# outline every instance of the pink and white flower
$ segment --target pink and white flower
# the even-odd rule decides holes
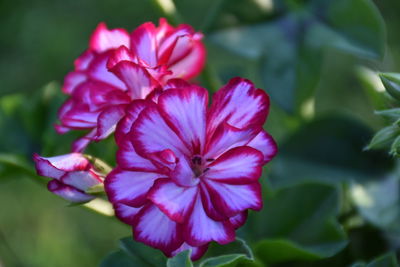
[[[201,41],[203,35],[195,32],[190,26],[184,24],[174,28],[164,19],[160,19],[160,24],[157,28],[152,22],[142,24],[130,34],[124,29],[115,29],[109,30],[104,23],[100,23],[90,38],[89,47],[75,62],[75,70],[66,75],[63,87],[63,92],[71,96],[59,110],[60,125],[56,125],[56,129],[60,134],[73,130],[89,130],[88,134],[73,144],[73,151],[78,152],[83,151],[89,142],[104,139],[114,131],[116,123],[123,117],[125,108],[133,99],[143,99],[156,88],[162,88],[169,79],[176,78],[189,79],[195,77],[202,70],[205,60],[205,48]]]
[[[212,240],[224,245],[234,240],[235,230],[245,223],[248,209],[258,210],[262,208],[261,186],[258,180],[261,175],[263,165],[270,161],[277,152],[277,147],[273,139],[262,127],[267,117],[269,109],[269,99],[266,93],[260,89],[256,89],[250,81],[240,78],[234,78],[213,96],[213,102],[208,109],[208,91],[198,86],[175,83],[170,85],[170,89],[160,92],[152,98],[155,102],[148,100],[135,100],[128,107],[127,114],[118,124],[115,137],[119,148],[117,155],[117,167],[106,177],[105,187],[109,200],[113,203],[118,217],[126,223],[132,225],[134,239],[161,250],[168,256],[172,256],[180,251],[191,248],[193,252],[192,259],[198,259],[203,255]]]
[[[48,186],[49,191],[71,202],[87,202],[95,197],[84,192],[92,187],[103,183],[103,178],[93,167],[91,163],[82,154],[76,153],[67,154],[53,157],[42,157],[37,154],[34,154],[33,158],[35,162],[38,175],[48,177],[53,179],[49,181]]]

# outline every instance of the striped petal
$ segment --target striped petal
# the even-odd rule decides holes
[[[71,186],[67,185],[64,184],[55,179],[54,179],[49,182],[47,186],[49,191],[71,202],[77,203],[86,202],[90,200],[94,199],[94,196],[89,195]]]
[[[106,177],[105,182],[105,189],[109,198],[112,203],[120,202],[120,203],[135,207],[138,207],[142,205],[147,201],[146,197],[147,193],[152,186],[154,182],[157,178],[160,178],[160,174],[150,172],[128,171],[116,168]]]
[[[174,131],[181,139],[191,151],[192,154],[199,154],[203,152],[202,150],[205,142],[206,120],[206,110],[208,102],[208,94],[205,89],[197,86],[191,86],[183,90],[175,89],[171,89],[164,92],[158,99],[158,103],[162,115]]]
[[[93,33],[90,39],[89,44],[89,48],[99,53],[112,49],[116,49],[122,45],[129,47],[130,43],[130,39],[129,35],[125,29],[120,28],[109,30],[105,23],[99,23],[97,27]]]
[[[67,172],[76,171],[87,170],[90,166],[89,162],[82,154],[78,153],[73,153],[52,157],[42,157],[35,153],[33,157],[38,175],[52,178],[59,179]]]
[[[257,136],[250,141],[247,145],[256,149],[263,153],[264,159],[263,165],[269,162],[276,155],[278,151],[278,148],[276,143],[270,134],[269,134],[265,131],[261,131]]]
[[[198,191],[197,187],[183,187],[179,186],[172,182],[168,179],[158,179],[148,194],[148,198],[163,212],[172,220],[179,223],[183,223],[187,218],[193,207],[194,201],[196,198]]]
[[[154,248],[162,250],[165,254],[169,254],[173,251],[180,247],[183,242],[181,234],[180,225],[173,221],[161,211],[155,205],[149,204],[140,211],[135,220],[133,232],[136,240],[144,243]]]
[[[231,242],[235,240],[235,235],[233,227],[228,221],[222,222],[215,221],[208,217],[204,210],[203,205],[199,196],[198,196],[196,200],[194,205],[193,210],[186,224],[183,225],[184,229],[184,236],[185,242],[192,246],[201,246],[212,241],[216,241],[220,244],[226,244]]]

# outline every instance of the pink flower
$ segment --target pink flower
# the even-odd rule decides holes
[[[277,151],[277,146],[272,138],[262,127],[268,114],[269,106],[269,99],[266,93],[260,89],[256,89],[250,81],[239,78],[234,78],[214,95],[212,104],[208,109],[208,94],[206,89],[193,85],[183,85],[178,81],[168,89],[151,98],[157,103],[147,100],[134,100],[127,109],[127,114],[118,124],[115,137],[119,148],[117,155],[117,166],[105,179],[105,189],[110,200],[114,205],[117,217],[126,223],[132,225],[135,239],[155,248],[162,250],[167,256],[171,256],[185,249],[192,248],[194,252],[192,259],[199,259],[206,250],[209,242],[214,241],[224,245],[235,239],[235,230],[245,222],[248,209],[260,210],[262,206],[261,187],[258,180],[261,175],[263,165],[270,161]]]
[[[175,28],[168,24],[165,19],[160,19],[160,26],[156,27],[150,22],[142,24],[130,34],[124,29],[118,29],[108,30],[104,23],[100,23],[90,38],[89,47],[75,62],[75,70],[69,73],[65,78],[63,92],[71,96],[63,105],[59,111],[60,125],[56,125],[56,130],[60,133],[64,133],[70,130],[91,130],[88,134],[73,144],[73,151],[78,152],[83,151],[90,141],[97,141],[105,138],[113,132],[116,124],[123,116],[126,105],[134,99],[143,99],[156,88],[164,86],[168,79],[175,78],[189,79],[199,74],[204,65],[205,59],[205,48],[201,41],[203,35],[195,32],[189,25],[180,25]]]
[[[96,172],[90,163],[82,154],[76,153],[71,153],[69,154],[46,158],[42,157],[37,154],[33,156],[35,162],[38,175],[53,178],[48,184],[48,189],[55,194],[60,196],[65,199],[72,202],[86,202],[94,198],[92,195],[85,193],[86,190],[96,185],[103,183],[103,180],[99,173]]]

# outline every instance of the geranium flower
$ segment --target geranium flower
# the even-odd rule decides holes
[[[56,130],[61,134],[71,130],[91,130],[88,134],[73,144],[73,151],[78,152],[83,151],[90,141],[104,139],[114,131],[116,123],[124,116],[124,107],[134,99],[143,99],[153,90],[158,87],[164,86],[169,79],[174,78],[190,79],[198,74],[204,66],[205,58],[205,50],[201,40],[203,35],[195,32],[189,25],[180,25],[175,28],[168,24],[165,19],[160,19],[160,26],[156,27],[150,22],[142,24],[130,34],[124,29],[118,29],[108,30],[104,23],[100,23],[90,38],[89,47],[75,62],[75,69],[66,76],[63,87],[63,92],[71,96],[63,105],[58,113],[61,124],[56,126]]]
[[[277,151],[277,147],[271,136],[262,127],[269,111],[269,99],[266,93],[260,89],[256,89],[250,81],[240,78],[234,78],[213,96],[213,102],[208,109],[208,91],[198,86],[175,82],[171,88],[153,95],[154,102],[147,100],[134,100],[127,110],[127,114],[118,124],[115,137],[119,148],[117,155],[117,166],[105,179],[105,189],[110,200],[114,205],[117,217],[126,223],[132,225],[135,239],[148,245],[161,250],[169,257],[182,250],[192,248],[194,252],[192,259],[198,259],[206,250],[209,242],[214,241],[224,245],[235,239],[235,230],[245,222],[248,209],[258,210],[262,209],[261,187],[258,180],[261,175],[263,165],[270,161]]]
[[[48,177],[53,179],[49,181],[48,186],[49,191],[71,202],[86,202],[95,198],[92,195],[85,193],[86,190],[96,185],[103,183],[103,178],[94,168],[90,162],[82,154],[76,153],[67,154],[53,157],[42,157],[37,154],[34,154],[33,158],[35,162],[38,175]]]

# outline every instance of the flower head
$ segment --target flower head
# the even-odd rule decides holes
[[[103,183],[103,179],[100,174],[96,171],[92,165],[82,154],[76,153],[72,153],[53,157],[42,157],[37,154],[33,155],[38,175],[53,178],[48,184],[48,189],[53,193],[60,196],[65,199],[72,202],[85,202],[95,198],[91,195],[85,193],[86,190],[92,187]]]
[[[163,251],[166,255],[170,256],[190,247],[195,251],[191,258],[199,258],[205,251],[209,242],[215,241],[223,245],[234,240],[235,230],[245,222],[248,209],[258,210],[262,209],[261,187],[258,181],[263,165],[270,161],[277,151],[276,145],[271,137],[262,127],[268,114],[269,106],[269,99],[266,93],[260,89],[256,89],[250,81],[239,78],[234,78],[213,96],[213,102],[209,108],[207,90],[198,86],[185,84],[178,81],[170,85],[170,89],[160,92],[152,98],[155,102],[148,100],[137,100],[132,102],[127,110],[127,114],[117,126],[116,139],[119,149],[117,155],[118,166],[105,179],[105,189],[110,200],[114,205],[117,217],[132,226],[135,239]]]
[[[104,139],[114,131],[116,123],[125,115],[124,110],[128,103],[135,99],[143,99],[156,88],[162,88],[170,78],[190,79],[198,74],[204,65],[205,57],[205,49],[201,41],[202,35],[195,32],[189,25],[180,25],[176,28],[169,25],[165,19],[161,19],[158,27],[149,22],[141,25],[130,34],[125,29],[115,29],[109,30],[104,23],[100,23],[90,38],[89,47],[75,62],[75,69],[66,76],[62,90],[71,97],[64,103],[59,112],[60,125],[55,125],[58,133],[64,133],[72,129],[79,130],[91,130],[88,134],[73,144],[73,151],[78,152],[83,151],[90,141]]]

